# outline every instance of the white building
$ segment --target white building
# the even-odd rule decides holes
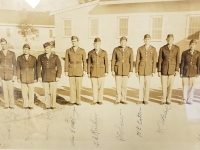
[[[175,38],[174,43],[181,47],[181,51],[186,50],[191,39],[197,39],[199,42],[200,36],[200,0],[168,0],[162,1],[156,0],[149,2],[149,0],[135,1],[137,0],[101,0],[99,1],[94,1],[51,12],[51,15],[55,15],[56,46],[56,50],[62,51],[64,52],[67,48],[71,47],[71,42],[70,37],[74,35],[78,36],[80,40],[80,47],[84,48],[87,52],[93,48],[93,41],[95,37],[100,37],[102,41],[102,48],[106,50],[111,56],[113,48],[119,45],[119,38],[122,36],[128,36],[128,45],[133,48],[135,56],[138,47],[143,45],[143,38],[145,34],[150,34],[152,38],[152,45],[158,49],[166,43],[166,36],[173,33]],[[200,42],[197,47],[200,51]]]
[[[55,34],[54,29],[54,16],[50,16],[48,12],[33,12],[29,11],[9,10],[5,10],[1,9],[0,12],[0,38],[5,38],[11,46],[12,48],[16,50],[18,49],[22,49],[23,44],[25,44],[25,40],[22,36],[18,34],[19,29],[17,27],[22,20],[26,20],[28,23],[30,25],[39,30],[38,34],[34,37],[34,40],[31,40],[31,49],[33,49],[37,51],[39,51],[43,50],[43,44],[46,42],[53,41],[54,39]]]

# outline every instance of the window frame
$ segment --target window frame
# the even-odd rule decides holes
[[[90,17],[89,20],[89,28],[88,35],[89,33],[89,38],[95,38],[100,36],[100,24],[99,17]],[[93,19],[97,19],[98,21],[98,35],[92,36],[91,33],[91,20]]]
[[[164,30],[163,31],[164,27],[164,16],[162,15],[153,15],[155,16],[151,16],[150,19],[150,29],[151,41],[156,41],[161,42],[163,40]],[[159,39],[154,39],[153,36],[153,18],[162,18],[162,22],[161,33],[161,38]]]
[[[51,29],[49,29],[49,38],[53,38],[53,30]]]
[[[187,15],[187,19],[186,19],[186,37],[185,37],[186,41],[191,41],[191,39],[188,39],[188,36],[189,36],[188,34],[189,34],[189,23],[190,23],[190,17],[200,17],[200,14],[192,14],[192,15]],[[199,39],[196,39],[197,41],[200,41],[200,32],[199,32]],[[199,30],[200,31],[200,30]]]
[[[73,34],[73,27],[72,29],[73,25],[73,22],[72,18],[63,18],[62,21],[63,26],[62,30],[62,34],[64,38],[68,38],[72,36]],[[71,22],[71,35],[67,36],[65,34],[64,28],[65,30],[64,21],[66,20],[70,20]]]
[[[128,19],[128,23],[127,30],[128,28],[127,34],[128,35],[124,36],[128,38],[130,34],[130,19],[129,18],[131,17],[127,16],[121,16],[117,17],[117,38],[120,38],[125,35],[120,35],[120,29],[119,31],[120,25],[120,19]]]

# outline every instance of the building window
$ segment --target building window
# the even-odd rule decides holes
[[[70,19],[64,19],[64,23],[63,21],[64,25],[64,29],[62,30],[64,30],[63,35],[64,37],[68,37],[72,36],[72,20]]]
[[[129,24],[128,26],[129,21],[128,23],[128,17],[119,17],[118,20],[118,37],[127,36],[128,36],[128,28]]]
[[[11,37],[10,28],[8,28],[7,27],[6,32],[7,37]]]
[[[162,40],[162,36],[163,22],[163,17],[161,16],[155,16],[151,18],[151,36],[152,40]]]
[[[89,37],[93,37],[92,38],[99,36],[99,19],[97,18],[90,18],[89,21]]]
[[[53,30],[49,30],[49,37],[52,38],[53,38]]]
[[[195,15],[197,16],[189,16],[188,20],[187,35],[187,39],[189,40],[194,39],[199,40],[200,38],[200,14],[199,16]]]

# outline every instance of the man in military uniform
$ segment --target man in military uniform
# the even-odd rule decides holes
[[[69,76],[70,88],[70,103],[71,105],[78,104],[76,105],[81,105],[81,94],[82,78],[86,73],[86,51],[78,46],[79,41],[78,37],[74,36],[72,36],[71,39],[72,43],[72,47],[66,50],[65,59],[65,75],[68,76]]]
[[[91,78],[92,87],[93,91],[93,101],[92,105],[94,105],[97,103],[102,104],[103,96],[103,92],[104,86],[105,76],[107,76],[108,70],[108,61],[107,52],[104,50],[103,50],[100,48],[101,42],[100,38],[95,38],[94,41],[94,49],[89,52],[88,55],[88,62],[87,69],[88,77]]]
[[[120,102],[123,104],[127,104],[126,100],[127,86],[128,77],[130,77],[133,71],[133,52],[132,48],[128,47],[127,44],[127,38],[125,37],[121,37],[120,40],[120,44],[121,46],[116,47],[113,51],[112,55],[111,66],[112,75],[115,77],[116,85],[116,100],[115,104],[119,104]]]
[[[199,52],[196,50],[195,49],[197,42],[196,40],[191,40],[189,44],[190,49],[185,51],[182,53],[180,69],[180,76],[182,77],[183,91],[183,103],[180,104],[186,103],[189,104],[192,104],[193,100],[194,91],[195,83],[196,78],[199,76],[200,72],[200,52]]]
[[[161,77],[162,89],[162,96],[161,103],[162,105],[166,103],[167,105],[171,104],[171,99],[174,77],[178,74],[179,70],[180,56],[180,51],[179,47],[173,44],[174,38],[173,34],[169,34],[167,37],[167,44],[160,48],[158,60],[158,76]]]
[[[15,81],[17,77],[16,76],[16,58],[15,53],[9,50],[8,51],[7,45],[7,41],[3,38],[0,40],[2,49],[0,52],[0,76],[1,84],[3,89],[4,101],[5,109],[9,108],[14,109],[14,81]]]
[[[37,76],[36,71],[37,69],[36,60],[37,62],[36,57],[32,56],[34,55],[29,54],[30,50],[30,46],[28,44],[24,44],[23,47],[23,55],[18,56],[17,61],[17,79],[19,83],[21,83],[22,96],[23,100],[23,107],[27,109],[29,109],[27,108],[33,109],[34,101],[34,83],[38,82],[37,81]]]
[[[52,53],[51,52],[51,44],[48,42],[44,44],[43,45],[45,53],[38,56],[37,71],[38,78],[39,82],[42,82],[43,88],[44,86],[46,105],[46,109],[55,109],[56,107],[56,100],[57,82],[60,80],[62,69],[60,60],[58,56]],[[42,70],[41,68],[42,66]]]
[[[137,52],[136,61],[136,66],[135,70],[137,78],[139,76],[140,89],[139,90],[139,100],[138,104],[142,103],[147,104],[148,104],[149,96],[149,91],[151,80],[151,78],[155,72],[156,69],[157,55],[156,49],[152,46],[151,47],[150,42],[151,38],[149,34],[146,34],[144,37],[144,43],[146,44],[138,48]]]

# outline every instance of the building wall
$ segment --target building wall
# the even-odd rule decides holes
[[[25,45],[25,40],[22,36],[18,34],[18,28],[16,26],[10,25],[0,25],[0,38],[5,38],[9,44],[13,46],[14,49],[21,49],[23,45],[24,43]],[[55,29],[52,27],[47,28],[45,27],[36,27],[39,31],[39,37],[34,40],[35,41],[31,40],[30,43],[31,49],[33,49],[37,51],[39,51],[43,50],[43,44],[46,42],[52,41],[54,39],[49,37],[49,30],[52,30],[53,32],[53,37],[55,36]],[[10,37],[7,36],[7,34],[6,29],[9,28],[10,30]]]
[[[117,37],[117,25],[118,17],[123,16],[129,17],[129,30],[128,45],[133,48],[135,56],[138,47],[143,45],[143,36],[148,33],[150,34],[151,16],[162,15],[164,20],[163,23],[163,35],[161,41],[152,41],[151,43],[158,51],[160,47],[166,44],[166,38],[167,34],[174,34],[175,39],[174,43],[180,46],[181,51],[188,49],[189,40],[187,40],[186,35],[187,19],[187,15],[196,14],[200,15],[200,11],[198,12],[167,12],[145,13],[123,14],[96,15],[89,15],[90,10],[95,6],[89,6],[87,7],[55,15],[56,44],[56,51],[64,51],[71,46],[71,42],[70,38],[64,38],[63,35],[63,22],[62,22],[64,18],[72,18],[73,34],[79,37],[80,41],[80,47],[84,48],[87,52],[93,48],[93,38],[89,38],[89,17],[99,17],[99,27],[100,37],[102,41],[101,48],[107,50],[109,57],[112,53],[113,48],[119,45],[119,37]],[[197,47],[200,51],[200,42]]]

